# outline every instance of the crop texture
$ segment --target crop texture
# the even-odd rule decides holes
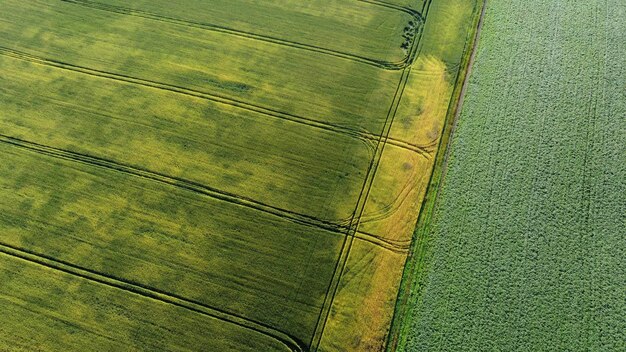
[[[417,216],[433,165],[466,42],[474,1],[282,0],[269,1],[237,0],[126,1],[116,0],[0,0],[0,335],[0,350],[16,351],[160,351],[378,351],[384,347]]]
[[[626,4],[622,1],[533,1],[489,1],[475,65],[458,127],[454,134],[446,174],[432,225],[426,258],[427,266],[413,292],[411,321],[404,329],[403,351],[622,351],[626,349],[626,231],[626,64]]]

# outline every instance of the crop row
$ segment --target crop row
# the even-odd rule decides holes
[[[406,350],[452,351],[517,350],[587,350],[624,351],[625,308],[624,273],[625,243],[623,239],[626,208],[626,160],[623,147],[626,143],[626,96],[623,88],[626,72],[623,62],[626,4],[618,1],[552,2],[536,0],[528,3],[489,1],[475,65],[457,130],[453,138],[447,172],[434,217],[426,266],[413,299],[412,321],[407,328]]]
[[[194,21],[172,17],[137,9],[84,0],[62,0],[62,1],[92,8],[100,10],[113,12],[126,15],[141,17],[164,22],[193,27],[227,34],[260,41],[268,43],[282,45],[290,47],[333,56],[385,69],[394,70],[399,70],[404,68],[411,64],[413,59],[408,53],[402,60],[394,62],[370,58],[364,56],[327,48],[319,46],[281,38],[250,32],[213,24]],[[414,19],[416,31],[423,19],[419,13],[412,11],[407,11]],[[406,11],[401,7],[390,7],[397,10]],[[370,2],[377,5],[380,2]],[[362,0],[358,0],[369,3],[370,1]]]

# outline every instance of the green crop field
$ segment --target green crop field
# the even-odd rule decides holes
[[[385,348],[399,288],[416,221],[458,89],[479,6],[475,0],[181,0],[177,1],[67,0],[0,0],[0,351],[379,351]]]
[[[412,306],[402,327],[400,350],[414,351],[626,351],[626,30],[626,3],[620,0],[558,1],[493,1],[489,0],[475,62],[458,126],[453,135],[449,159],[428,235],[423,265],[418,267],[409,302]]]

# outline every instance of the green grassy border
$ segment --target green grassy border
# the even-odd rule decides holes
[[[410,250],[403,273],[398,294],[393,318],[387,339],[386,352],[393,352],[403,347],[403,337],[407,331],[405,325],[411,302],[410,298],[418,293],[421,288],[420,283],[427,266],[425,256],[428,246],[431,221],[445,174],[447,160],[449,155],[451,138],[453,134],[460,111],[462,94],[467,81],[472,57],[478,37],[478,31],[482,13],[486,4],[486,0],[476,0],[472,16],[472,22],[467,35],[460,68],[457,74],[455,86],[448,107],[443,130],[424,201],[422,203],[415,229]]]

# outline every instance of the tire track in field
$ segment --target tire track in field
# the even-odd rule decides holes
[[[308,51],[318,53],[365,64],[387,70],[400,70],[412,64],[412,58],[407,54],[403,59],[396,62],[369,58],[364,56],[304,43],[256,33],[236,29],[224,26],[187,20],[163,15],[143,10],[126,7],[111,5],[89,0],[60,0],[60,1],[97,10],[115,13],[123,15],[132,16],[189,27],[221,33],[264,42]],[[411,15],[417,23],[421,23],[421,16],[415,11],[402,11]],[[358,0],[362,2],[379,5],[377,3],[363,0]]]
[[[449,102],[442,137],[445,133],[445,129],[449,129],[447,143],[445,145],[443,136],[438,143],[437,154],[443,155],[442,162],[440,166],[442,175],[438,178],[443,179],[447,169],[447,163],[450,153],[450,144],[463,106],[465,93],[469,84],[469,78],[471,74],[477,51],[477,47],[481,32],[486,10],[487,0],[476,0],[473,12],[475,12],[477,6],[481,6],[477,27],[472,39],[466,42],[463,51],[465,53],[469,50],[470,54],[466,64],[465,63],[466,70],[463,75],[461,69],[463,64],[463,60],[455,68],[457,71],[456,77],[454,81],[460,84],[461,89],[458,99]],[[395,330],[393,325],[401,325],[401,319],[397,318],[406,315],[406,309],[402,309],[407,306],[408,295],[399,293],[397,299],[402,302],[396,302],[394,312],[392,318],[392,325],[387,336],[387,350],[395,352],[398,347],[399,340],[397,328]],[[413,261],[417,262],[414,266],[420,267],[423,260],[422,256],[417,255],[423,250],[419,249],[424,246],[424,239],[420,236],[415,236],[415,244],[410,243],[410,256],[414,256]],[[434,199],[432,208],[435,208],[441,189],[443,182],[440,182],[437,187],[432,186],[435,170],[433,170],[430,176],[425,197],[431,197],[434,193]],[[418,213],[420,218],[426,213],[426,198],[421,205]],[[400,282],[400,291],[404,287],[410,287],[412,278],[406,283]],[[405,267],[403,271],[403,282],[407,276],[406,271],[409,267]],[[448,126],[448,119],[452,119],[452,123]],[[462,77],[460,82],[458,77]],[[454,113],[452,117],[451,111]],[[471,43],[470,47],[467,46]]]
[[[336,263],[334,273],[328,288],[320,314],[309,345],[313,351],[317,351],[322,341],[323,335],[340,282],[347,263],[354,239],[359,230],[360,220],[364,210],[382,155],[384,148],[388,141],[389,136],[399,105],[410,75],[411,69],[411,65],[403,70],[396,92],[394,96],[376,147],[376,151],[380,151],[371,161],[366,176],[365,180],[358,199],[348,233],[341,248],[341,253]],[[412,42],[411,52],[416,58],[420,50],[419,44],[423,33],[423,29],[432,0],[428,0],[424,7],[424,14],[423,23],[419,32],[419,37]],[[362,0],[365,1],[372,1],[379,2],[378,0]],[[386,3],[381,3],[391,6],[396,6]]]
[[[336,262],[333,276],[329,285],[321,311],[310,344],[312,351],[317,351],[321,342],[326,323],[330,314],[336,293],[337,293],[340,281],[346,266],[353,242],[357,235],[359,219],[362,215],[381,159],[385,144],[384,139],[389,132],[403,92],[407,82],[410,69],[403,71],[402,78],[394,96],[393,102],[390,108],[385,126],[375,150],[375,154],[370,163],[366,173],[366,177],[357,201],[356,207],[349,224],[349,228],[341,248],[340,254]],[[375,243],[380,243],[380,238],[375,238],[367,242]]]
[[[379,208],[378,210],[363,215],[360,219],[360,224],[368,223],[372,223],[377,221],[381,221],[388,218],[399,210],[409,197],[411,195],[411,191],[415,189],[416,185],[410,181],[415,180],[420,181],[419,172],[412,172],[410,176],[396,196],[394,197],[392,201]]]
[[[150,180],[176,187],[233,204],[257,210],[300,224],[311,226],[336,233],[342,233],[346,230],[345,226],[326,220],[280,208],[245,197],[178,177],[171,176],[161,173],[107,159],[53,147],[5,135],[0,134],[0,142],[16,147],[59,159],[63,159],[88,165],[107,169]]]
[[[416,19],[421,23],[425,19],[418,11],[413,9],[409,7],[398,5],[390,3],[380,0],[357,0],[357,1],[370,4],[387,8],[407,13],[408,14]]]
[[[386,136],[386,144],[392,145],[399,148],[416,153],[427,159],[432,159],[432,143],[427,145],[420,145],[408,142],[390,136]],[[370,136],[364,138],[370,139]]]
[[[253,209],[277,216],[292,222],[325,230],[344,237],[349,225],[340,224],[291,211],[265,204],[249,198],[223,191],[188,180],[124,164],[114,161],[44,145],[5,135],[0,134],[0,142],[16,147],[51,157],[103,168],[179,188],[223,201]],[[362,231],[357,237],[362,240],[370,242],[391,249],[402,249],[402,245]]]
[[[366,133],[358,131],[339,125],[320,121],[287,113],[219,95],[200,91],[183,87],[122,74],[115,73],[72,64],[53,59],[41,57],[17,50],[2,46],[0,46],[0,55],[8,56],[13,58],[38,64],[58,68],[96,77],[158,89],[207,100],[222,104],[231,106],[298,123],[308,125],[315,128],[326,130],[337,133],[358,137]]]
[[[404,177],[405,181],[396,196],[393,197],[392,201],[388,203],[376,210],[369,213],[365,213],[360,218],[360,222],[361,224],[374,222],[383,220],[388,218],[401,209],[402,205],[407,201],[413,190],[417,190],[419,195],[419,189],[417,189],[418,185],[423,181],[423,177],[420,177],[420,172],[418,168],[414,167],[409,175]]]
[[[34,55],[0,45],[0,55],[37,64],[75,72],[95,77],[162,90],[205,100],[261,114],[266,116],[304,125],[342,135],[363,140],[367,143],[378,141],[379,136],[365,130],[346,127],[339,124],[330,123],[269,108],[224,96],[160,82],[84,67]],[[404,149],[415,152],[429,159],[430,154],[427,148],[396,139],[390,138],[390,143]]]
[[[368,242],[384,249],[397,253],[407,254],[410,248],[411,240],[400,241],[396,240],[391,240],[384,237],[360,230],[358,230],[355,235],[357,239]]]
[[[364,210],[368,195],[374,180],[376,171],[380,162],[385,143],[383,137],[389,133],[391,126],[390,120],[392,120],[399,106],[400,98],[408,80],[408,73],[411,70],[404,70],[394,96],[384,125],[375,150],[375,155],[371,160],[367,170],[365,179],[358,198],[356,206],[351,218],[347,235],[343,242],[340,254],[335,264],[334,273],[326,293],[325,299],[309,345],[313,351],[317,351],[322,340],[323,334],[339,285],[342,276],[352,247],[353,241],[357,234],[358,220]]]
[[[164,291],[138,283],[95,271],[84,267],[49,256],[5,243],[0,241],[0,253],[83,279],[121,290],[150,299],[181,308],[225,322],[233,324],[256,332],[269,337],[279,342],[291,351],[298,352],[306,351],[306,347],[294,337],[263,323],[227,311],[212,307],[201,302]]]

